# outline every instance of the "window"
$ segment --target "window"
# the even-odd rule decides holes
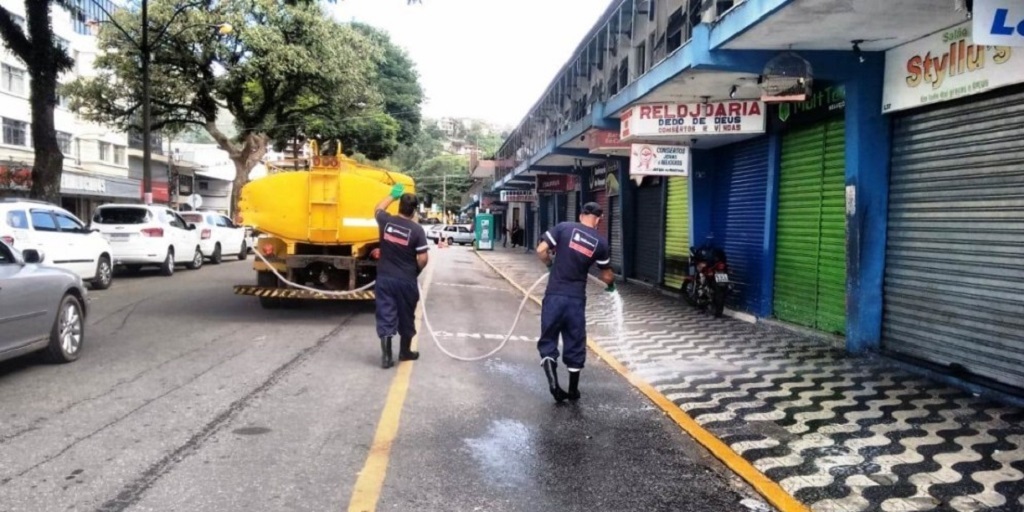
[[[72,136],[70,133],[62,132],[58,131],[56,134],[57,142],[61,152],[65,157],[71,156],[72,150]]]
[[[25,95],[25,71],[5,64],[2,64],[2,73],[0,73],[0,79],[2,79],[2,85],[3,90],[9,93],[17,95]]]
[[[81,233],[86,231],[83,224],[76,219],[66,214],[58,212],[54,212],[54,215],[61,230],[65,232],[74,232]]]
[[[6,223],[9,227],[19,229],[28,229],[28,222],[26,212],[19,210],[14,210],[7,213]]]
[[[3,118],[3,144],[30,147],[28,132],[28,123],[23,122],[6,118]]]
[[[97,209],[92,221],[101,224],[142,224],[147,222],[151,218],[148,210],[143,208],[135,207],[106,207]]]
[[[167,215],[169,223],[172,227],[183,229],[187,229],[187,224],[180,216],[176,215],[173,211],[168,210],[164,213]]]
[[[32,210],[31,217],[33,227],[36,231],[53,232],[58,231],[58,227],[52,215],[49,211],[41,210]]]
[[[636,51],[636,58],[635,60],[637,68],[637,76],[641,76],[647,72],[647,42],[642,42],[637,46]]]
[[[125,146],[113,146],[113,163],[116,165],[125,165]]]
[[[228,228],[236,228],[235,224],[229,218],[222,216],[220,218],[220,225],[221,225]]]
[[[199,187],[198,187],[200,191],[208,191],[209,189],[209,182],[205,181],[201,181],[198,183]]]
[[[110,160],[112,156],[111,154],[112,152],[111,144],[106,142],[98,142],[99,152],[99,160],[105,162]]]
[[[190,223],[203,223],[204,221],[202,215],[194,213],[184,213],[180,215],[184,220]]]

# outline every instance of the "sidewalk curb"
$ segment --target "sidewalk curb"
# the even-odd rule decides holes
[[[763,474],[749,462],[700,425],[669,399],[644,380],[632,374],[628,368],[588,337],[588,348],[642,393],[667,415],[685,432],[706,449],[734,473],[750,485],[773,506],[781,512],[810,512],[809,508],[784,490],[780,485]],[[504,272],[485,258],[479,251],[473,250],[474,254],[497,274],[525,295],[527,291]],[[530,294],[530,299],[539,305],[541,300]]]

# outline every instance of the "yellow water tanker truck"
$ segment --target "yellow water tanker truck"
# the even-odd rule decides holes
[[[374,213],[375,205],[392,190],[393,184],[402,183],[407,193],[415,193],[414,181],[409,176],[361,164],[339,153],[337,155],[312,157],[309,169],[273,173],[244,185],[240,195],[239,211],[243,224],[254,227],[261,235],[254,250],[259,255],[255,257],[256,285],[235,286],[235,294],[257,296],[263,308],[277,308],[302,299],[327,300],[373,300],[373,289],[344,293],[364,288],[375,280],[377,263],[373,255],[379,244],[379,233]],[[398,202],[389,207],[389,212],[397,214]],[[319,154],[313,143],[313,155]]]

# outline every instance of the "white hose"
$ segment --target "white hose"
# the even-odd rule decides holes
[[[507,334],[498,346],[489,352],[480,356],[472,357],[460,356],[449,351],[440,343],[430,323],[425,302],[422,306],[424,322],[435,344],[442,353],[455,360],[471,362],[482,360],[490,357],[502,350],[513,335],[527,302],[533,291],[550,274],[544,273],[526,292],[521,302],[511,327]],[[332,291],[322,290],[295,283],[282,276],[267,259],[262,256],[258,251],[253,251],[257,256],[281,282],[291,287],[329,296],[336,296],[340,297],[367,290],[375,285],[375,281],[357,289],[344,291]],[[425,295],[420,286],[420,296]]]

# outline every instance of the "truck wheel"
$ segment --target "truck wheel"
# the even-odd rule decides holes
[[[257,272],[257,286],[261,288],[279,288],[279,281],[276,275],[271,272]],[[267,309],[280,309],[283,305],[283,301],[277,298],[259,297],[259,300],[262,308]]]

